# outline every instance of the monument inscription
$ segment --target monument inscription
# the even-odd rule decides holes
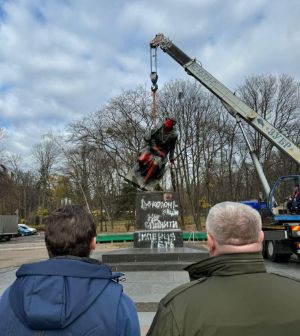
[[[136,205],[136,224],[137,230],[134,234],[134,246],[137,247],[154,248],[183,247],[183,237],[181,229],[179,228],[178,217],[179,213],[178,204],[175,193],[171,192],[140,192],[137,194]]]

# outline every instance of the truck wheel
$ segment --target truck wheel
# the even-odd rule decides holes
[[[264,259],[268,259],[267,248],[267,243],[269,242],[264,240],[262,244],[262,255]]]
[[[266,244],[266,252],[267,258],[273,261],[276,261],[275,245],[274,241],[267,241]]]
[[[5,239],[6,241],[10,241],[11,237],[10,236],[6,236]]]
[[[269,240],[271,241],[267,241],[266,248],[266,252],[268,259],[269,259],[274,262],[287,262],[290,260],[291,254],[287,253],[277,253],[276,250],[276,245],[275,241]]]

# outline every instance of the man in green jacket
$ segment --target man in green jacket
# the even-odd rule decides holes
[[[206,223],[210,258],[191,265],[186,268],[192,281],[173,290],[160,302],[158,310],[147,335],[156,336],[212,336],[216,335],[221,336],[263,336],[300,335],[300,315],[299,311],[300,299],[300,282],[274,274],[267,273],[261,254],[261,244],[263,240],[263,233],[261,229],[261,219],[257,211],[246,205],[232,202],[223,202],[212,207],[208,215]]]

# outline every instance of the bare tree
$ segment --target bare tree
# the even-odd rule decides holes
[[[38,188],[40,191],[40,206],[43,208],[51,206],[50,201],[51,174],[54,172],[55,165],[57,162],[60,154],[60,150],[56,143],[52,139],[46,138],[40,143],[35,145],[32,152],[34,158],[37,164],[38,168]]]
[[[215,177],[213,173],[213,169],[224,141],[223,131],[225,122],[221,104],[217,99],[196,83],[185,81],[175,81],[169,83],[163,88],[158,100],[159,106],[158,110],[163,112],[164,116],[170,114],[176,117],[178,121],[177,127],[179,134],[177,169],[176,167],[177,183],[177,190],[181,193],[180,198],[182,201],[182,210],[189,208],[195,223],[197,229],[202,229],[201,220],[201,215],[200,200],[205,198],[207,202],[212,202],[211,197],[212,187]],[[182,197],[182,193],[185,193],[185,197]]]
[[[299,143],[299,135],[300,95],[300,88],[299,83],[295,81],[292,77],[284,74],[277,77],[270,75],[253,76],[246,79],[244,84],[239,87],[238,92],[246,103],[281,132],[295,143]],[[256,150],[258,156],[261,160],[266,173],[274,168],[274,164],[283,153],[279,153],[272,143],[267,140],[260,134],[256,131],[249,129],[248,132],[250,136],[253,146]],[[291,159],[286,156],[285,161],[291,163]],[[291,169],[287,169],[285,174],[291,173]],[[292,167],[295,168],[293,164]]]
[[[222,200],[238,200],[256,196],[260,187],[247,147],[234,119],[224,108],[218,99],[195,82],[189,81],[171,81],[157,92],[157,112],[160,119],[169,115],[176,118],[179,137],[177,148],[177,162],[175,167],[176,187],[180,201],[182,217],[192,216],[197,229],[202,229],[202,202],[211,205]],[[120,175],[124,175],[133,165],[143,144],[143,134],[153,126],[150,109],[151,105],[149,92],[140,87],[135,90],[125,92],[109,101],[105,107],[83,119],[71,124],[69,130],[72,135],[68,143],[70,150],[67,154],[70,180],[79,180],[92,207],[106,212],[112,221],[116,210],[116,201],[121,194],[123,181]],[[237,92],[245,101],[249,105],[287,136],[299,143],[300,135],[299,126],[299,84],[287,75],[275,76],[265,75],[248,78]],[[295,170],[295,165],[289,160],[283,159],[283,155],[258,133],[245,125],[248,133],[268,176],[272,177],[282,171],[289,172]]]

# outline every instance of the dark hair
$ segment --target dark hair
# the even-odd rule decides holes
[[[71,255],[81,257],[89,257],[91,249],[90,246],[92,238],[96,236],[96,226],[91,215],[84,210],[81,206],[75,205],[67,205],[54,211],[46,218],[45,225],[45,241],[49,256],[51,257],[67,255]]]

